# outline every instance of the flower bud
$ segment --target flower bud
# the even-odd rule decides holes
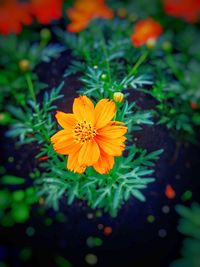
[[[113,98],[115,102],[120,103],[124,100],[124,94],[120,92],[116,92],[113,94]]]
[[[26,59],[23,59],[19,61],[19,66],[20,70],[24,72],[29,70],[30,68],[30,61]]]
[[[49,29],[45,28],[43,28],[40,32],[41,39],[46,42],[48,42],[51,38],[51,33]]]
[[[149,49],[153,49],[154,48],[156,44],[156,40],[154,38],[150,38],[147,42],[146,44]]]
[[[1,112],[0,115],[0,125],[7,125],[11,123],[12,122],[12,118],[10,114],[11,113],[5,112]]]
[[[130,13],[129,19],[131,22],[135,22],[138,18],[138,16],[136,14],[132,13],[131,15]]]
[[[125,18],[127,14],[127,12],[125,8],[122,7],[117,10],[117,15],[121,18]]]
[[[165,41],[162,45],[163,50],[166,52],[171,52],[172,48],[172,46],[171,42],[167,41]]]
[[[107,74],[102,74],[101,77],[102,80],[105,81],[107,80]]]

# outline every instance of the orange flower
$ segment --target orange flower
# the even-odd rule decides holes
[[[44,24],[48,24],[55,20],[57,20],[61,18],[62,14],[62,0],[32,0],[31,3],[31,12],[36,18],[39,23]]]
[[[28,25],[32,23],[33,17],[31,16],[35,16],[38,22],[42,24],[48,24],[54,20],[56,20],[60,18],[62,14],[62,4],[63,0],[32,0],[25,2],[18,0],[0,0],[0,33],[4,34],[4,35],[12,33],[21,33],[23,25]]]
[[[71,22],[67,27],[67,30],[71,32],[78,32],[86,28],[91,20],[95,18],[100,18],[109,19],[113,18],[114,14],[113,10],[106,6],[105,1],[106,0],[76,0],[74,6],[71,8],[67,10],[67,14]]]
[[[147,19],[137,22],[135,26],[134,32],[131,37],[133,43],[135,47],[137,47],[142,46],[142,45],[157,39],[163,31],[163,29],[161,25],[158,22],[151,18],[147,18]]]
[[[93,166],[96,171],[102,174],[108,173],[114,164],[114,156],[121,156],[125,146],[124,141],[127,139],[123,136],[127,132],[127,128],[123,123],[115,121],[111,121],[116,112],[116,106],[114,102],[107,99],[100,100],[95,107],[90,99],[84,95],[74,99],[73,108],[73,114],[69,113],[64,113],[60,111],[57,112],[56,117],[58,123],[62,126],[63,130],[61,130],[51,137],[51,141],[56,152],[65,155],[69,155],[68,157],[67,168],[71,171],[83,173],[88,166]]]
[[[173,16],[182,18],[186,21],[190,23],[194,23],[197,22],[200,15],[200,1],[198,0],[164,0],[164,9],[167,14]]]
[[[10,34],[13,33],[20,33],[22,30],[22,26],[24,25],[28,25],[32,23],[32,18],[29,13],[29,4],[25,3],[15,0],[1,0],[0,3],[0,33],[4,35]]]

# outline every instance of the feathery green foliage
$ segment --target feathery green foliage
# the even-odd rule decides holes
[[[193,203],[190,208],[179,205],[176,209],[179,214],[181,215],[181,220],[180,218],[178,229],[180,232],[188,237],[184,239],[183,244],[182,251],[181,249],[182,258],[177,260],[170,265],[170,267],[199,267],[200,265],[200,253],[199,255],[200,247],[200,205],[196,203]]]

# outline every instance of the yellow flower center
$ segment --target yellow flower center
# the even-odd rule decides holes
[[[92,123],[86,121],[82,121],[82,122],[77,123],[74,129],[74,136],[77,142],[79,143],[83,143],[92,141],[92,139],[96,136],[97,132],[93,126]]]

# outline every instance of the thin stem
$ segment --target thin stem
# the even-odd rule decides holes
[[[38,106],[37,103],[36,95],[34,89],[32,79],[30,73],[28,73],[25,75],[29,91],[32,98],[34,102],[34,108],[38,118],[39,122],[42,122],[41,114]],[[43,135],[45,140],[48,141],[49,141],[49,137],[46,131],[46,130],[42,124],[41,126],[41,131]]]
[[[135,74],[136,71],[139,67],[146,59],[149,53],[149,51],[145,51],[139,58],[133,67],[128,74],[127,78],[128,76],[128,79],[131,75]]]
[[[29,91],[32,98],[35,104],[36,107],[37,102],[35,92],[33,86],[32,80],[30,74],[28,73],[25,75]]]
[[[111,73],[109,61],[107,48],[106,45],[105,39],[102,31],[100,31],[100,35],[102,44],[102,48],[105,56],[106,64],[107,71],[108,75],[109,83],[111,80]]]
[[[175,164],[176,160],[177,161],[179,154],[181,146],[181,144],[182,143],[178,142],[177,141],[176,146],[173,157],[172,158],[170,163],[171,165]]]
[[[114,122],[117,118],[117,114],[119,109],[120,103],[115,103],[116,105],[116,112],[114,117],[113,120]]]
[[[173,56],[171,55],[173,54],[169,54],[167,58],[166,59],[167,62],[172,71],[172,72],[181,85],[185,88],[188,88],[188,84],[186,80],[185,81],[183,73],[179,70],[179,69],[175,61]]]
[[[167,59],[167,62],[173,73],[177,79],[178,80],[181,82],[182,82],[182,78],[183,78],[180,71],[179,71],[177,66],[172,55],[170,53],[166,59]]]

